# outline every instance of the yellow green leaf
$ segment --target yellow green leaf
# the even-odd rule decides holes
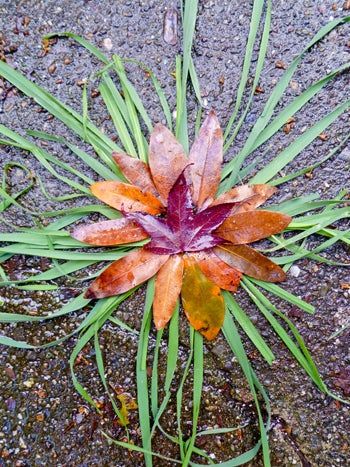
[[[187,318],[192,326],[209,340],[215,339],[223,323],[225,310],[223,298],[220,292],[220,288],[206,277],[201,270],[198,264],[193,257],[184,256],[185,264],[182,288],[181,292],[182,302]]]

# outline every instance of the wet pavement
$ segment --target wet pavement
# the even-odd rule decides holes
[[[40,36],[53,31],[74,31],[91,40],[109,55],[113,52],[146,62],[158,76],[173,109],[175,102],[174,60],[182,45],[165,43],[162,34],[164,12],[171,2],[159,1],[76,1],[33,1],[0,1],[1,32],[0,51],[9,63],[77,110],[81,111],[81,82],[101,65],[85,51],[70,40],[61,39],[43,56]],[[76,466],[114,465],[119,466],[143,465],[142,456],[106,444],[101,432],[105,431],[120,439],[126,434],[112,416],[108,405],[103,406],[103,417],[97,416],[75,392],[70,378],[68,359],[74,345],[74,338],[63,345],[38,352],[3,348],[0,360],[1,397],[0,402],[0,465],[31,466],[53,465]],[[271,346],[277,358],[271,367],[264,363],[250,343],[245,339],[248,355],[271,398],[274,426],[270,436],[273,466],[346,466],[350,458],[350,408],[322,395],[309,380],[241,291],[238,298]],[[303,336],[329,387],[343,397],[348,397],[350,390],[349,332],[330,342],[328,337],[350,319],[349,291],[341,286],[350,281],[347,268],[332,267],[303,260],[297,263],[301,271],[298,277],[289,276],[285,288],[316,306],[316,313],[311,317],[284,303],[276,302],[293,320]],[[194,58],[206,108],[215,107],[223,124],[228,120],[238,84],[249,26],[251,2],[202,0],[200,4],[194,48]],[[257,424],[247,384],[223,339],[219,338],[205,348],[205,382],[199,428],[243,425],[242,429],[227,435],[200,438],[198,444],[216,461],[223,461],[250,448],[257,439]],[[234,147],[228,153],[229,159],[237,153],[282,71],[277,62],[288,64],[320,28],[333,18],[344,16],[343,2],[285,1],[273,1],[272,28],[266,66],[259,84],[263,92],[256,95],[252,109]],[[306,56],[282,99],[283,106],[309,85],[350,58],[350,24],[336,29]],[[135,395],[134,371],[137,340],[109,323],[102,331],[101,339],[109,381],[115,389]],[[0,81],[0,87],[5,88],[6,98],[1,101],[0,122],[23,134],[28,129],[42,130],[64,136],[74,143],[75,138],[63,125],[7,84]],[[308,193],[317,193],[323,198],[333,197],[350,182],[350,151],[348,147],[312,173],[312,178],[301,178],[283,185],[278,195],[280,200]],[[291,133],[279,132],[271,141],[271,149],[264,158],[273,157],[306,128],[350,96],[349,75],[343,74],[329,84],[299,113]],[[7,311],[38,314],[55,309],[80,292],[80,284],[67,280],[58,282],[59,292],[28,292],[1,288],[0,297]],[[84,316],[73,315],[43,324],[2,326],[7,335],[39,344],[66,334],[76,327]],[[326,130],[327,139],[317,139],[287,169],[292,171],[319,160],[349,132],[349,116],[347,112]],[[70,191],[49,174],[29,154],[0,146],[0,165],[15,161],[26,164],[35,174],[43,175],[47,189],[54,197]],[[76,368],[78,376],[94,397],[103,403],[104,393],[97,373],[93,346],[87,346]],[[148,77],[130,64],[131,77],[153,121],[159,121],[159,107]],[[117,316],[133,327],[139,328],[144,298],[142,289],[117,310]],[[17,257],[7,263],[6,270],[13,279],[50,267],[46,261]],[[90,89],[90,116],[107,134],[113,135],[112,124],[93,83]],[[36,186],[20,200],[28,209],[47,210],[58,206],[44,198]],[[62,147],[50,142],[47,148],[63,160],[93,176],[81,163]],[[21,226],[30,225],[29,217],[13,207],[6,212],[6,220]],[[161,453],[177,458],[176,448],[158,434],[154,446]],[[349,249],[340,245],[331,248],[326,254],[339,262],[349,260]],[[190,434],[191,403],[189,387],[184,402],[184,434]],[[175,408],[172,402],[162,421],[163,427],[171,432],[175,430]],[[11,172],[9,183],[16,190],[26,183],[23,172],[16,169]],[[136,444],[140,442],[137,413],[131,412],[130,435]],[[186,327],[182,325],[180,361],[183,366],[188,353]],[[166,349],[164,344],[160,361],[160,380],[164,375]],[[196,108],[192,97],[189,104],[189,120],[193,123]],[[74,200],[59,206],[72,206],[84,201]],[[262,465],[259,456],[251,465]],[[155,460],[155,465],[168,465],[163,461]]]

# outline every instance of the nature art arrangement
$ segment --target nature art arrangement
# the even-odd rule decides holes
[[[350,217],[350,207],[344,203],[345,189],[335,200],[317,200],[313,194],[260,208],[277,191],[276,186],[309,172],[333,156],[348,141],[348,136],[320,161],[297,172],[281,176],[280,172],[332,123],[350,107],[350,100],[341,104],[299,136],[286,148],[258,170],[259,158],[249,158],[329,82],[350,66],[346,64],[317,81],[296,97],[276,115],[275,110],[303,56],[337,26],[350,21],[350,17],[334,20],[323,27],[285,70],[252,128],[243,147],[224,166],[223,155],[231,148],[252,104],[266,56],[271,20],[271,1],[255,0],[241,78],[232,115],[223,133],[215,110],[203,112],[199,84],[191,54],[198,6],[197,0],[187,0],[182,6],[183,54],[176,59],[176,121],[174,129],[172,112],[160,84],[153,72],[143,64],[114,55],[111,60],[85,39],[72,33],[58,33],[45,37],[46,44],[55,36],[72,38],[104,64],[93,79],[99,79],[99,90],[114,124],[117,137],[116,143],[93,124],[88,115],[88,82],[83,86],[81,115],[1,60],[0,75],[62,122],[92,148],[91,155],[62,137],[30,129],[25,138],[0,124],[1,144],[29,152],[54,176],[73,189],[72,194],[59,197],[56,202],[82,197],[88,199],[85,204],[69,209],[37,213],[22,206],[19,198],[35,184],[32,178],[27,188],[15,193],[8,192],[5,173],[0,191],[2,212],[14,205],[36,219],[34,228],[11,227],[16,233],[1,233],[0,263],[18,254],[52,259],[52,268],[21,280],[11,280],[0,265],[1,285],[29,290],[50,290],[56,287],[54,281],[93,266],[102,266],[82,293],[52,313],[39,316],[0,312],[0,321],[4,323],[32,323],[55,319],[81,311],[89,313],[71,334],[40,347],[51,347],[75,336],[76,343],[69,362],[74,386],[83,398],[99,411],[97,403],[78,379],[74,366],[79,354],[90,341],[94,346],[98,371],[107,395],[128,439],[127,413],[110,389],[98,336],[104,325],[110,321],[128,332],[138,332],[138,350],[136,362],[137,400],[142,446],[116,439],[104,432],[109,441],[125,448],[143,453],[146,467],[152,466],[154,457],[182,466],[219,465],[226,467],[245,464],[253,459],[261,449],[264,465],[271,466],[268,440],[271,418],[269,399],[255,372],[244,348],[240,333],[246,334],[266,362],[271,364],[275,357],[269,345],[234,295],[240,286],[319,390],[341,400],[326,387],[299,332],[287,316],[270,301],[268,295],[278,297],[309,313],[314,313],[314,307],[278,285],[296,260],[304,258],[334,265],[340,265],[319,254],[338,241],[350,245],[350,232],[333,227],[334,222]],[[260,438],[250,450],[216,465],[206,451],[196,444],[198,436],[231,433],[236,427],[222,427],[199,432],[198,428],[204,372],[203,354],[206,341],[215,339],[221,331],[248,382],[255,405]],[[151,80],[167,125],[153,124],[125,68],[130,62],[144,69]],[[115,315],[119,305],[147,282],[147,288],[143,319],[139,330],[132,329]],[[52,141],[64,145],[96,174],[96,182],[47,151],[34,140]],[[179,321],[184,319],[182,309],[188,320],[188,360],[177,387],[173,387],[178,373]],[[192,434],[185,439],[181,422],[184,384],[192,377]],[[194,91],[198,109],[193,143],[189,151],[187,103],[190,85]],[[179,459],[169,458],[152,443],[157,430],[178,446]],[[157,367],[160,346],[167,340],[167,362],[162,401],[158,401],[159,384]],[[176,401],[175,433],[167,433],[162,426],[162,418],[172,398]],[[26,349],[39,347],[1,334],[0,344]],[[147,373],[146,363],[151,333],[156,334],[152,376]],[[252,85],[247,81],[253,60],[253,46],[258,40],[260,44]],[[323,239],[315,250],[308,250],[305,241],[315,233]],[[254,247],[247,245],[268,238],[270,248]],[[94,224],[86,216],[98,213],[102,219]],[[56,219],[44,227],[40,221],[52,216]],[[43,195],[47,195],[43,181],[38,179]],[[242,103],[245,91],[249,94],[244,108]],[[149,144],[143,130],[144,126],[149,134]],[[270,259],[259,251],[273,254]],[[27,167],[15,164],[28,173]]]

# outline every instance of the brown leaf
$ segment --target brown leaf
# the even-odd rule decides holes
[[[251,243],[282,231],[288,226],[292,219],[290,216],[277,212],[259,210],[261,211],[252,211],[235,214],[226,219],[222,224],[215,232],[220,237],[234,244],[240,244]]]
[[[124,153],[113,152],[112,155],[113,158],[119,167],[126,179],[133,185],[137,186],[143,190],[151,193],[156,196],[159,196],[154,184],[152,178],[148,165],[142,161],[134,157],[132,157]]]
[[[212,201],[216,194],[220,182],[221,172],[221,167],[223,160],[223,137],[219,122],[217,118],[216,113],[212,110],[206,118],[192,147],[189,156],[190,167],[189,168],[191,174],[193,186],[193,201],[199,208],[207,201]]]
[[[162,266],[157,274],[155,284],[155,293],[153,303],[153,318],[155,325],[158,330],[164,328],[173,314],[177,300],[180,294],[182,284],[183,270],[183,259],[181,255],[174,255],[169,257],[166,263]]]
[[[275,63],[276,68],[280,69],[284,69],[285,71],[286,67],[286,64],[281,60],[277,60]]]
[[[192,255],[197,262],[202,272],[213,282],[222,289],[227,290],[234,292],[236,291],[239,285],[242,273],[236,269],[233,268],[223,261],[210,250],[206,250],[206,251],[194,253]]]
[[[160,268],[168,259],[169,255],[156,255],[144,249],[137,249],[126,256],[112,263],[97,279],[92,282],[85,295],[86,298],[101,298],[121,294],[142,283],[157,273]]]
[[[212,205],[235,202],[240,202],[240,204],[234,207],[231,213],[238,213],[252,210],[256,208],[262,204],[274,194],[278,190],[274,187],[270,186],[266,184],[259,184],[255,185],[244,185],[238,186],[221,195],[213,201]]]
[[[110,246],[134,242],[148,238],[148,234],[139,226],[135,223],[125,218],[120,219],[104,221],[88,225],[82,225],[75,229],[71,234],[72,237],[82,242],[99,246]]]
[[[162,201],[166,204],[168,195],[170,190],[182,171],[188,163],[183,149],[180,143],[175,138],[173,134],[162,124],[157,124],[150,136],[149,153],[149,165],[154,183],[161,197]]]
[[[257,94],[261,94],[265,92],[263,88],[261,86],[257,86],[255,89],[254,93]]]
[[[189,321],[192,326],[209,340],[215,339],[223,323],[225,310],[223,298],[220,292],[220,288],[208,279],[202,272],[193,257],[184,256],[185,264],[183,282],[181,293],[183,307]]]
[[[91,187],[92,194],[102,201],[107,204],[118,210],[126,212],[137,212],[139,211],[155,215],[161,213],[164,208],[160,201],[155,196],[148,192],[144,192],[139,188],[135,186],[115,181],[103,181],[94,183]]]
[[[283,270],[269,259],[260,253],[245,245],[236,245],[224,244],[217,247],[213,250],[216,255],[230,266],[236,268],[243,273],[254,278],[269,282],[280,282],[285,280],[286,276]]]

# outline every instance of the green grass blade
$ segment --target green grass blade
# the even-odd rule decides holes
[[[274,354],[250,319],[247,315],[239,305],[230,293],[224,292],[224,296],[227,307],[241,327],[261,354],[266,361],[270,364],[275,360]]]
[[[151,312],[154,294],[154,280],[150,280],[148,283],[143,318],[139,336],[138,349],[136,363],[137,395],[142,442],[143,449],[148,452],[144,452],[145,467],[152,467],[152,454],[149,453],[152,451],[151,441],[150,420],[150,412],[148,391],[147,370],[146,363],[148,346],[148,342],[151,322]]]
[[[125,123],[121,113],[118,107],[118,101],[115,96],[118,91],[110,77],[106,74],[102,75],[102,80],[99,86],[100,92],[110,114],[118,135],[121,142],[124,147],[126,152],[130,155],[137,157],[137,153],[128,130]]]
[[[304,149],[321,133],[343,113],[350,108],[350,100],[348,100],[328,114],[300,136],[269,163],[254,176],[251,180],[252,184],[266,183],[271,179],[282,169],[296,157]]]
[[[224,139],[227,139],[232,128],[234,122],[238,114],[248,80],[249,71],[251,66],[254,47],[258,34],[258,30],[263,12],[264,2],[263,0],[254,0],[250,24],[250,29],[245,50],[245,54],[241,76],[236,96],[234,109],[224,132]],[[262,50],[267,47],[264,42]],[[259,70],[257,70],[257,80],[259,77]],[[254,93],[255,86],[253,90]]]

